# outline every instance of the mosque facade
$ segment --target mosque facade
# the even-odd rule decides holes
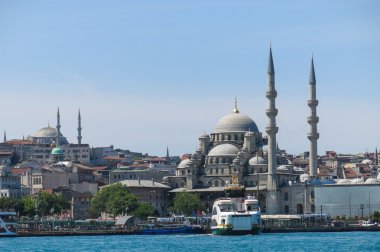
[[[82,144],[81,142],[82,138],[81,115],[79,110],[78,117],[78,125],[77,132],[78,130],[77,143],[69,143],[66,137],[61,133],[60,112],[58,107],[57,114],[57,123],[56,127],[52,127],[49,123],[47,127],[41,128],[32,135],[28,136],[26,139],[18,140],[14,140],[6,141],[6,136],[4,133],[4,141],[2,145],[8,146],[13,149],[21,161],[35,161],[42,164],[45,163],[50,163],[60,161],[74,161],[86,164],[90,163],[90,159],[91,149],[89,144]]]
[[[313,187],[297,182],[304,171],[295,170],[287,158],[286,152],[277,148],[276,137],[278,130],[276,123],[277,110],[275,102],[277,95],[275,87],[275,74],[271,48],[267,73],[268,79],[266,96],[270,102],[266,113],[269,118],[265,137],[259,129],[253,119],[240,112],[235,98],[235,106],[232,112],[221,118],[217,123],[214,130],[211,134],[204,134],[199,137],[199,145],[195,153],[188,159],[183,160],[176,169],[176,176],[167,177],[165,182],[173,188],[172,192],[186,191],[199,193],[201,198],[209,208],[214,199],[224,195],[224,185],[230,181],[232,175],[237,175],[240,183],[244,185],[247,193],[256,195],[260,202],[263,212],[272,214],[281,213],[294,213],[315,212]],[[307,137],[312,141],[311,145],[313,158],[309,158],[316,164],[317,159],[316,148],[317,144],[316,117],[316,104],[314,66],[312,62],[310,77],[312,96],[308,102],[312,113],[308,120],[311,126],[311,132]],[[314,169],[312,174],[302,175],[310,177],[316,174]]]

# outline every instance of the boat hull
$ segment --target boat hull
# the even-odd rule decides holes
[[[140,234],[144,234],[153,235],[158,234],[156,235],[165,234],[190,234],[201,233],[204,231],[200,228],[194,227],[178,227],[174,228],[158,228],[146,229],[142,229],[140,232]]]
[[[253,227],[252,229],[248,230],[235,230],[232,228],[212,228],[211,231],[213,235],[247,235],[249,234],[256,235],[260,233],[260,227]]]

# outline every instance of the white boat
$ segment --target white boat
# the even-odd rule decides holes
[[[17,236],[17,227],[16,216],[16,212],[5,211],[1,211],[0,209],[0,237],[4,237]]]
[[[255,234],[259,234],[261,229],[261,213],[258,200],[253,196],[249,196],[245,197],[245,188],[239,184],[236,176],[232,178],[232,183],[227,185],[225,189],[226,197],[220,198],[214,202],[212,211],[211,232],[216,235],[234,235]]]

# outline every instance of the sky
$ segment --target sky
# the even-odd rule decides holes
[[[96,0],[34,1],[2,0],[0,4],[0,131],[6,130],[8,139],[17,139],[31,135],[49,123],[56,126],[56,110],[60,107],[62,132],[70,142],[76,142],[77,115],[79,107],[82,115],[82,142],[95,146],[112,146],[165,157],[167,145],[172,156],[195,152],[198,144],[198,138],[203,132],[212,133],[217,121],[223,116],[232,112],[236,96],[240,112],[252,118],[264,136],[268,120],[265,114],[268,104],[266,97],[266,72],[270,43],[272,47],[276,74],[277,106],[279,113],[277,118],[279,147],[291,154],[298,154],[308,150],[308,106],[310,61],[313,54],[316,74],[320,139],[318,149],[319,155],[330,149],[342,153],[359,153],[380,148],[379,82],[380,58],[380,2],[376,0],[271,1],[207,0],[181,1],[144,0],[140,1],[100,1]]]

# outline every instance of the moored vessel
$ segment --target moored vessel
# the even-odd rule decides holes
[[[17,227],[16,216],[16,212],[6,211],[1,211],[0,209],[0,237],[8,237],[17,236]]]
[[[237,176],[232,176],[232,182],[227,184],[225,189],[226,197],[220,198],[214,202],[212,211],[211,232],[215,235],[234,235],[255,234],[259,234],[261,229],[261,213],[258,200],[253,196],[249,196],[245,197],[245,188],[239,185]]]

